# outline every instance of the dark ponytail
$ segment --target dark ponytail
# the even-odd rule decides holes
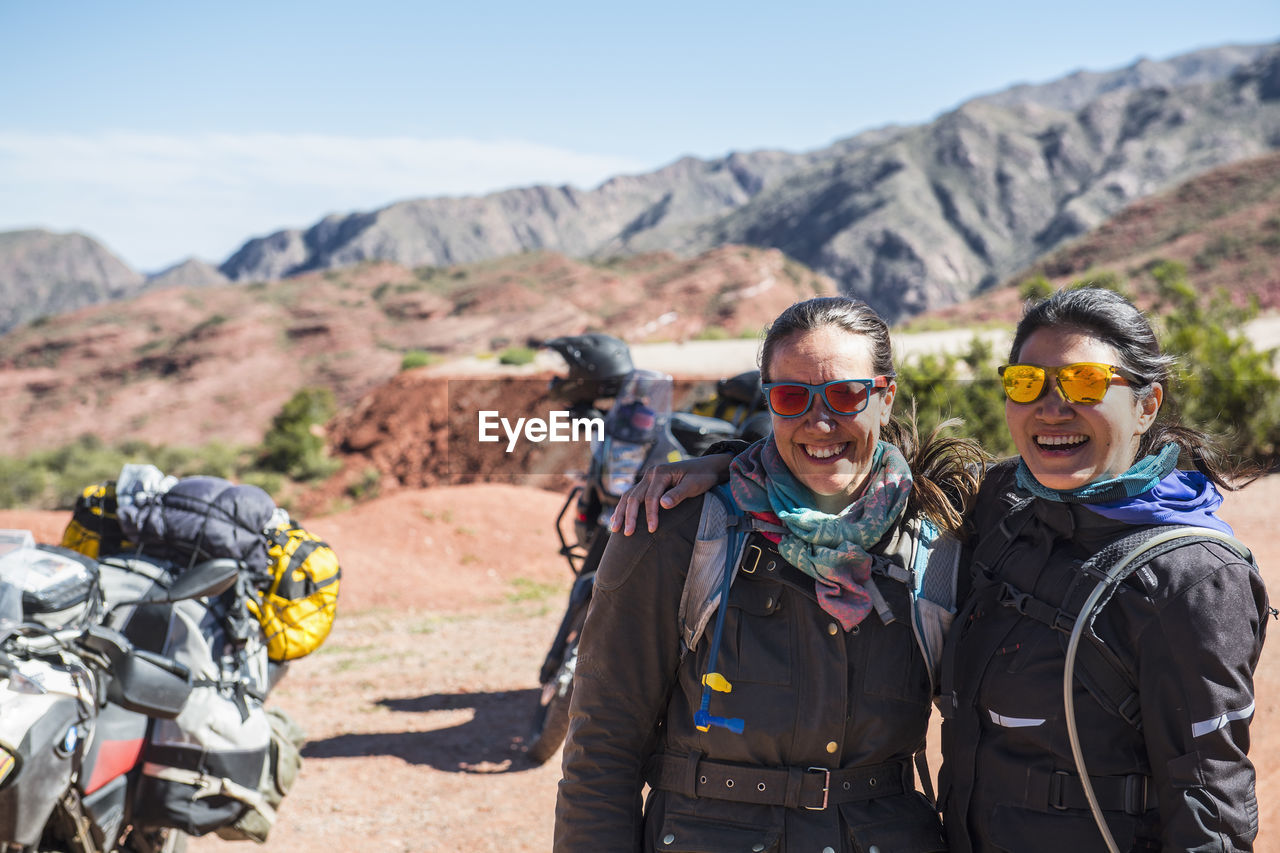
[[[911,417],[894,417],[882,431],[881,438],[897,447],[904,455],[912,472],[913,486],[906,510],[907,517],[926,516],[940,528],[961,537],[965,518],[973,504],[989,457],[975,440],[946,434],[963,423],[960,419],[952,418],[939,423],[921,443],[913,405]]]

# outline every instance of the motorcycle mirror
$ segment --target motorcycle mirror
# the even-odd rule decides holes
[[[165,600],[170,602],[216,595],[230,588],[234,583],[241,569],[238,561],[228,558],[218,558],[203,562],[180,574],[168,590]]]
[[[240,562],[229,558],[216,558],[198,564],[182,573],[167,590],[157,590],[157,594],[134,600],[118,602],[111,609],[128,605],[169,603],[184,600],[216,595],[230,588],[235,582],[240,570]]]

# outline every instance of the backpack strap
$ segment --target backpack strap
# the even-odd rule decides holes
[[[974,580],[979,577],[989,581],[995,577],[994,565],[1016,538],[1033,514],[1034,498],[1028,497],[1016,501],[1008,508],[997,527],[982,537],[969,558],[969,570],[957,574],[956,603],[967,602],[956,616],[961,619],[971,619],[977,603],[977,597],[970,594],[974,588]],[[939,695],[935,702],[944,720],[953,716],[959,700],[955,682],[957,668],[956,654],[960,643],[952,642],[944,645],[941,657]]]
[[[1073,602],[1072,626],[1067,628],[1068,635],[1077,631],[1090,642],[1078,644],[1075,649],[1074,675],[1106,710],[1120,717],[1137,729],[1143,728],[1136,677],[1124,663],[1092,629],[1098,615],[1124,582],[1135,575],[1141,576],[1146,589],[1153,590],[1158,580],[1146,565],[1163,555],[1190,544],[1216,542],[1226,545],[1248,559],[1252,559],[1248,548],[1234,538],[1204,528],[1163,525],[1142,528],[1111,543],[1084,564],[1080,576],[1097,580],[1099,584],[1081,584],[1086,594],[1078,606]],[[1106,585],[1091,607],[1088,600],[1099,585]],[[1087,605],[1090,609],[1084,616],[1084,624],[1077,627],[1081,610]]]
[[[911,624],[916,640],[927,666],[931,688],[937,689],[945,637],[955,617],[962,545],[955,537],[943,531],[926,516],[907,522],[905,529],[911,540],[911,547],[907,554],[907,587],[911,604]]]
[[[1100,581],[1111,579],[1092,609],[1081,634],[1089,641],[1078,646],[1077,653],[1077,678],[1103,707],[1137,729],[1142,727],[1136,679],[1129,667],[1092,629],[1097,616],[1123,583],[1136,576],[1145,591],[1154,591],[1157,581],[1147,564],[1175,548],[1196,542],[1219,541],[1218,537],[1203,533],[1203,528],[1186,528],[1184,533],[1140,552],[1116,575],[1112,569],[1147,542],[1176,528],[1163,525],[1142,527],[1108,544],[1082,565],[1060,601],[1044,600],[1005,581],[999,593],[999,602],[1061,634],[1064,645],[1075,629],[1080,612]]]
[[[744,544],[752,531],[775,532],[782,530],[777,526],[739,512],[728,486],[721,484],[709,491],[704,498],[697,536],[690,560],[682,593],[678,617],[681,634],[681,652],[682,656],[697,646],[720,602],[722,587],[730,586],[744,562]],[[725,585],[726,571],[731,574]]]
[[[1233,550],[1244,559],[1252,562],[1252,555],[1248,548],[1233,537],[1215,530],[1186,526],[1142,530],[1125,537],[1100,551],[1089,563],[1106,561],[1108,565],[1105,574],[1092,590],[1081,608],[1066,647],[1063,680],[1064,717],[1075,767],[1090,810],[1108,850],[1119,851],[1104,815],[1098,795],[1091,782],[1080,741],[1075,712],[1073,684],[1081,639],[1087,630],[1093,644],[1102,644],[1091,629],[1096,615],[1113,594],[1123,580],[1156,557],[1178,547],[1203,541],[1214,540]],[[1129,540],[1139,536],[1144,537],[1135,547],[1129,548]]]
[[[994,564],[1016,538],[1033,515],[1035,498],[1029,497],[1017,501],[1010,506],[994,531],[981,539],[971,558],[971,576],[980,574],[987,579],[994,577]]]

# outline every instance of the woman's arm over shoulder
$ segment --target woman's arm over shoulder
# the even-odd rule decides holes
[[[641,532],[634,536],[612,536],[601,562],[587,619],[581,637],[570,712],[570,728],[565,748],[556,811],[555,849],[557,853],[636,850],[642,834],[641,798],[643,765],[654,745],[655,727],[664,714],[681,659],[678,608],[703,502],[694,499],[664,513],[662,530],[655,534]]]
[[[1218,544],[1190,544],[1163,557],[1156,577],[1168,584],[1167,597],[1157,599],[1158,613],[1139,638],[1139,688],[1144,734],[1156,784],[1164,832],[1163,847],[1169,850],[1250,851],[1258,828],[1254,767],[1247,757],[1250,724],[1255,710],[1253,679],[1270,616],[1265,588],[1256,568]]]
[[[644,509],[647,519],[646,527],[651,534],[658,529],[659,512],[661,508],[672,509],[686,499],[703,494],[719,483],[728,482],[730,466],[736,452],[711,452],[700,457],[656,465],[646,470],[639,481],[629,488],[619,501],[610,520],[610,531],[630,536],[635,531],[640,508]],[[712,446],[713,451],[723,445],[730,448],[746,444],[739,441],[721,441]]]

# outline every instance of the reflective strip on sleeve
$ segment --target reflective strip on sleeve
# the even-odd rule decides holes
[[[1252,702],[1247,706],[1240,710],[1228,712],[1207,720],[1194,723],[1192,727],[1192,736],[1197,738],[1222,728],[1230,722],[1250,718],[1254,713],[1256,703]]]
[[[1036,727],[1045,723],[1046,719],[1009,717],[1001,715],[989,709],[989,714],[993,723],[1002,727],[1011,728]]]

